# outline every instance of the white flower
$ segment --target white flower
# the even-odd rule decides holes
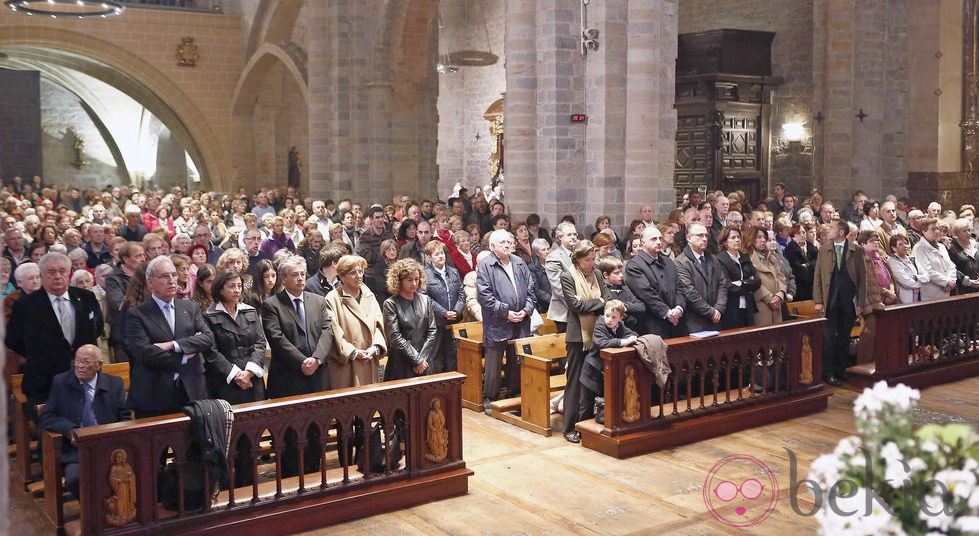
[[[846,467],[842,460],[834,455],[828,454],[824,454],[815,459],[811,465],[811,471],[808,478],[822,484],[827,484],[827,488],[840,479],[842,472]]]
[[[867,490],[860,487],[852,497],[837,497],[832,505],[827,503],[817,512],[816,516],[820,526],[820,532],[827,535],[852,534],[866,535],[887,534],[905,534],[901,526],[881,504],[879,500],[867,497]],[[868,512],[867,504],[871,506]]]
[[[953,523],[953,526],[962,532],[967,534],[970,533],[979,533],[979,516],[962,516]]]
[[[927,468],[927,464],[921,457],[915,457],[908,461],[909,469],[911,473],[917,473],[925,471]]]
[[[976,487],[976,475],[970,471],[946,469],[936,473],[934,479],[943,483],[953,496],[958,498],[967,499]]]
[[[946,506],[942,497],[937,495],[927,494],[921,500],[921,507],[919,511],[919,518],[924,521],[930,529],[937,529],[943,533],[947,532],[953,518],[946,513]]]
[[[861,439],[857,436],[853,436],[851,435],[840,440],[840,441],[834,450],[833,455],[842,458],[854,455],[858,453],[862,443]]]

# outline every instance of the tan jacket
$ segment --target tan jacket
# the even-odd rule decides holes
[[[386,352],[386,344],[383,329],[383,315],[374,295],[366,285],[362,285],[360,302],[345,291],[341,285],[329,292],[326,298],[327,309],[330,313],[335,341],[329,362],[331,385],[333,389],[377,383],[379,379],[378,369],[379,358],[368,360],[349,360],[353,351],[366,349],[373,345],[380,346],[383,356]]]
[[[773,257],[773,253],[768,254],[767,260],[762,261],[756,252],[752,252],[750,256],[751,261],[755,268],[761,281],[761,285],[754,295],[758,310],[754,315],[753,325],[766,325],[782,322],[781,308],[773,311],[769,305],[769,301],[777,294],[784,303],[786,297],[787,287],[785,276],[777,259]]]

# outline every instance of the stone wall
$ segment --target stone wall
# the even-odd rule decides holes
[[[487,184],[491,178],[489,160],[493,145],[488,123],[482,115],[493,102],[502,97],[506,87],[506,75],[504,67],[505,3],[498,0],[444,0],[440,6],[444,28],[442,32],[443,42],[438,45],[442,53],[463,50],[490,51],[500,57],[496,64],[489,66],[463,66],[455,73],[438,75],[438,166],[439,170],[438,191],[440,199],[446,199],[454,184],[460,182],[471,190],[474,186]]]

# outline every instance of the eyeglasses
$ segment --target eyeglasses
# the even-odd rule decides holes
[[[163,280],[164,279],[177,279],[178,276],[176,272],[167,272],[169,273],[158,274],[154,275],[155,278]]]
[[[740,487],[729,481],[722,481],[714,488],[714,494],[722,501],[729,502],[735,499],[739,492],[748,500],[752,500],[760,496],[764,490],[764,486],[757,480],[753,478],[744,481]]]

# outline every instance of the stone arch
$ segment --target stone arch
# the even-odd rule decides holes
[[[373,66],[378,79],[390,82],[396,98],[403,103],[413,103],[418,99],[431,74],[429,67],[433,44],[437,47],[437,41],[432,35],[439,4],[439,0],[398,0],[387,3],[375,40],[378,44],[375,48]]]
[[[232,148],[232,159],[235,163],[238,178],[246,181],[253,180],[266,184],[270,181],[277,184],[285,179],[282,147],[278,147],[284,139],[289,138],[287,146],[298,145],[301,154],[308,155],[308,125],[309,91],[305,51],[294,43],[262,43],[247,62],[238,80],[232,97],[231,120],[240,141]],[[296,90],[302,99],[297,100],[284,99],[283,86]],[[270,134],[266,141],[271,141],[271,145],[258,143],[257,129]],[[263,99],[269,99],[265,104],[273,104],[273,111],[258,112]],[[302,132],[298,142],[287,135],[291,132],[294,136],[298,130]],[[308,176],[304,175],[302,181],[308,181]],[[284,134],[279,137],[280,129]]]
[[[74,69],[89,75],[115,87],[143,105],[168,126],[196,163],[201,175],[203,187],[216,190],[227,189],[230,185],[230,160],[222,157],[220,144],[213,130],[203,118],[201,111],[192,101],[167,75],[134,53],[92,35],[59,28],[33,26],[29,27],[10,27],[0,34],[0,48],[11,47],[37,51],[51,64]]]
[[[260,46],[266,42],[279,43],[290,41],[299,12],[305,5],[305,0],[272,0],[261,2],[255,14],[247,44],[247,51],[250,56],[256,54]]]

